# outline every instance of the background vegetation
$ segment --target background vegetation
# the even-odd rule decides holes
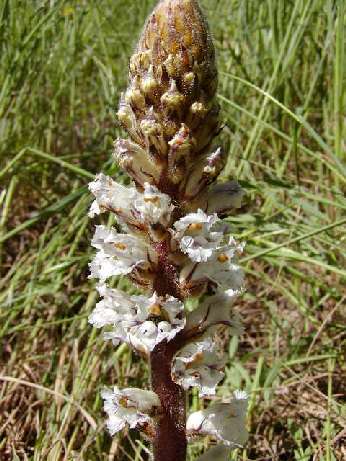
[[[143,385],[147,378],[147,367],[124,346],[116,350],[88,325],[87,318],[96,301],[94,283],[88,280],[88,262],[92,253],[89,243],[94,224],[86,217],[90,199],[86,184],[100,170],[127,181],[111,160],[112,142],[120,133],[115,117],[119,94],[125,88],[127,62],[145,18],[155,1],[143,0],[0,0],[0,248],[1,252],[0,311],[0,459],[46,461],[146,460],[146,449],[135,432],[111,439],[104,430],[104,416],[98,390],[105,385]],[[246,332],[240,340],[232,339],[229,345],[229,361],[220,394],[228,395],[236,388],[246,388],[250,394],[249,426],[252,435],[247,449],[234,453],[233,460],[346,460],[345,269],[345,167],[343,163],[345,152],[345,0],[203,0],[217,47],[220,72],[219,96],[225,122],[222,138],[230,144],[225,177],[238,177],[248,193],[242,210],[230,219],[236,236],[248,242],[243,264],[247,272],[247,291],[237,306],[244,319]],[[191,407],[198,408],[202,403],[192,394]],[[191,451],[191,460],[198,453],[199,445]]]

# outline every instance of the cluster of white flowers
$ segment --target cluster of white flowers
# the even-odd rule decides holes
[[[146,183],[142,194],[132,187],[121,186],[108,177],[101,175],[89,186],[96,199],[89,210],[91,217],[108,209],[116,215],[119,223],[128,233],[118,233],[116,229],[98,225],[91,244],[98,250],[90,265],[91,277],[99,279],[98,291],[102,299],[88,319],[97,328],[108,327],[103,337],[112,341],[114,345],[125,342],[146,357],[163,341],[170,342],[180,333],[187,339],[174,356],[172,367],[172,379],[186,390],[197,386],[202,397],[215,395],[217,386],[224,376],[225,357],[213,339],[220,325],[228,326],[231,334],[238,335],[242,333],[241,322],[232,309],[233,302],[242,290],[243,272],[236,263],[236,257],[244,248],[231,237],[226,237],[230,231],[229,226],[221,221],[216,213],[208,214],[199,209],[172,223],[173,206],[170,197]],[[187,424],[188,436],[209,435],[225,447],[213,447],[201,460],[224,459],[230,448],[242,445],[246,439],[245,421],[246,405],[246,396],[240,392],[231,402],[216,403],[205,410],[190,414]],[[112,435],[125,427],[144,427],[160,409],[159,397],[151,391],[115,388],[103,391],[109,431]],[[159,226],[169,235],[170,248],[177,270],[179,288],[182,294],[180,299],[170,296],[159,296],[153,289],[151,281],[160,275],[157,268],[159,256],[155,250],[154,243],[159,241]],[[110,287],[105,283],[109,277],[128,274],[139,285],[148,287],[152,295],[132,295]],[[195,293],[203,299],[197,308],[191,312],[185,311],[183,299]]]
[[[98,290],[103,299],[97,304],[95,309],[89,318],[89,322],[96,327],[100,328],[108,325],[114,328],[104,335],[105,339],[111,339],[114,345],[118,345],[121,341],[127,343],[137,350],[147,355],[154,349],[156,345],[165,340],[169,341],[173,339],[179,331],[185,327],[184,307],[183,303],[172,297],[168,297],[164,299],[154,294],[149,298],[145,296],[131,296],[124,292],[116,289],[109,288],[104,285],[99,285]]]

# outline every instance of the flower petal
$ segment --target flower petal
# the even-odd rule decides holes
[[[229,243],[226,248],[223,248],[214,252],[212,257],[206,262],[197,264],[195,263],[187,263],[182,269],[180,275],[180,280],[187,288],[192,290],[196,287],[205,287],[210,286],[222,290],[229,290],[238,291],[242,289],[244,277],[243,271],[236,263],[236,254],[242,252],[244,246],[236,243],[231,236]]]
[[[206,262],[212,257],[214,252],[223,247],[224,235],[228,229],[228,225],[219,220],[216,214],[210,215],[205,214],[200,208],[196,213],[190,213],[176,222],[174,226],[176,231],[173,235],[174,237],[179,243],[181,251],[187,254],[193,262]]]
[[[114,155],[121,168],[123,168],[135,182],[137,184],[143,187],[146,182],[155,183],[159,183],[162,167],[150,157],[149,153],[139,145],[129,140],[122,139],[118,139],[115,144],[115,148]]]
[[[133,428],[140,426],[148,422],[152,413],[161,406],[158,396],[154,392],[133,388],[128,388],[121,390],[115,386],[113,390],[106,389],[101,392],[101,395],[104,400],[104,409],[108,416],[107,426],[109,431],[112,435],[121,430],[126,426]]]
[[[102,282],[111,276],[120,275],[125,275],[130,273],[138,266],[144,269],[148,269],[152,262],[156,262],[156,256],[150,249],[147,244],[138,238],[127,234],[119,234],[113,229],[102,226],[96,226],[96,230],[92,240],[92,244],[98,251],[94,259],[89,265],[91,273],[90,277],[95,278],[99,278]]]
[[[187,431],[192,435],[208,435],[212,436],[221,443],[230,447],[242,447],[247,440],[248,434],[245,426],[245,422],[247,407],[247,395],[243,392],[235,392],[233,400],[229,403],[218,403],[211,405],[205,410],[192,413],[187,420]]]
[[[226,360],[224,354],[218,353],[214,342],[211,337],[207,337],[195,342],[189,344],[180,350],[176,355],[173,362],[172,373],[173,379],[186,390],[191,387],[198,387],[202,396],[206,396],[215,395],[216,387],[223,378],[225,374],[220,370],[224,369]]]
[[[89,215],[91,217],[104,211],[113,211],[121,216],[127,214],[135,197],[138,193],[134,187],[130,188],[122,186],[109,177],[101,173],[96,178],[93,182],[89,183],[89,190],[92,192],[96,199],[92,205]]]

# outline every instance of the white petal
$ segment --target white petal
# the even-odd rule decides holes
[[[184,328],[184,324],[183,322],[175,326],[165,321],[163,321],[158,324],[158,334],[156,342],[158,344],[165,340],[170,341],[176,336],[179,331],[180,331]]]
[[[129,332],[129,337],[132,345],[136,348],[145,352],[151,351],[155,348],[157,341],[157,335],[158,333],[156,325],[150,321],[144,321],[140,326],[132,328]]]
[[[123,418],[119,417],[115,414],[109,416],[106,425],[110,435],[113,435],[118,432],[122,430],[123,430],[126,425],[126,423]]]
[[[159,183],[162,167],[150,157],[150,153],[139,145],[127,139],[118,139],[115,144],[115,148],[114,155],[120,166],[132,177],[135,182],[143,186],[147,181]]]
[[[97,303],[96,307],[88,319],[90,324],[94,325],[97,328],[101,328],[107,325],[112,325],[117,321],[119,317],[116,311],[106,305],[104,301],[100,301],[102,302]]]
[[[242,251],[243,246],[230,242],[226,250],[227,251],[219,250],[213,254],[213,257],[206,262],[197,264],[189,263],[181,270],[180,277],[181,282],[185,282],[193,286],[196,285],[200,285],[208,282],[215,285],[220,290],[231,290],[238,291],[242,289],[244,277],[242,269],[234,262],[236,253]]]
[[[144,193],[138,195],[134,203],[134,208],[140,213],[143,220],[148,222],[152,224],[159,223],[163,225],[167,225],[170,220],[171,213],[174,207],[171,203],[171,200],[169,196],[160,192],[156,187],[149,184],[150,183],[145,183],[144,188]]]
[[[103,211],[100,208],[98,203],[97,200],[95,200],[93,201],[88,214],[89,217],[92,218],[96,215],[100,214]]]
[[[96,199],[90,211],[89,216],[93,217],[94,214],[98,214],[105,210],[110,210],[110,211],[128,214],[135,197],[138,193],[135,188],[128,188],[119,184],[109,177],[101,173],[97,176],[95,180],[89,184],[89,190],[92,192]]]
[[[228,226],[218,219],[217,214],[209,215],[205,214],[202,210],[199,210],[195,213],[191,213],[177,221],[174,226],[176,231],[173,235],[175,240],[179,241],[181,251],[187,254],[193,262],[205,262],[210,259],[215,251],[223,246],[224,234],[228,230]]]
[[[136,237],[129,235],[116,233],[115,229],[109,229],[104,226],[96,226],[95,234],[92,240],[92,245],[99,250],[94,259],[90,264],[91,277],[98,278],[103,282],[108,278],[115,275],[125,275],[130,273],[138,266],[149,266],[148,256],[150,252],[150,261],[155,261],[155,255],[151,253],[149,247],[142,241]]]
[[[248,436],[245,424],[246,424],[247,399],[244,398],[238,399],[239,394],[235,394],[235,398],[229,403],[218,403],[211,405],[205,410],[193,413],[189,417],[187,423],[187,431],[194,435],[210,435],[214,437],[223,444],[232,447],[240,447],[244,445],[247,440]],[[245,397],[241,393],[240,397]]]
[[[184,304],[179,300],[171,296],[172,297],[164,298],[160,298],[160,303],[164,312],[166,313],[171,323],[176,324],[180,324],[185,325],[185,321],[183,320],[179,320],[182,318],[184,311]]]
[[[156,393],[149,391],[136,388],[127,388],[122,390],[122,394],[128,398],[129,398],[130,402],[133,402],[134,406],[139,410],[143,412],[150,412],[153,408],[157,407],[157,408],[161,406],[160,400]]]
[[[118,325],[110,332],[105,332],[102,337],[106,340],[110,340],[114,346],[118,346],[120,343],[124,342],[130,344],[130,342],[127,331],[120,325]]]
[[[137,324],[139,319],[138,316],[138,308],[137,304],[142,302],[142,298],[147,299],[143,296],[131,296],[121,290],[111,289],[103,285],[98,287],[100,294],[104,297],[102,301],[97,304],[96,309],[102,308],[103,309],[112,312],[115,319],[115,322],[110,322],[107,324],[114,324],[116,321],[118,326],[120,323],[124,326],[131,326]]]
[[[150,420],[150,415],[155,409],[160,407],[160,401],[157,395],[153,392],[134,388],[128,388],[121,390],[115,386],[112,391],[108,389],[102,390],[101,395],[104,400],[104,410],[108,415],[107,427],[111,434],[112,435],[124,428],[127,424],[130,428],[134,428],[143,424]]]
[[[102,282],[113,276],[129,274],[133,269],[135,265],[132,266],[125,263],[125,262],[114,259],[112,259],[106,254],[102,251],[99,251],[89,265],[90,271],[90,278],[98,278]]]
[[[217,386],[224,376],[223,370],[226,362],[224,354],[217,353],[215,344],[210,336],[189,344],[178,352],[173,361],[172,374],[173,379],[186,390],[191,387],[198,387],[202,396],[215,395]]]

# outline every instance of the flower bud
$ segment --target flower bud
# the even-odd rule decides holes
[[[169,110],[178,110],[183,108],[184,106],[184,95],[179,92],[177,88],[176,81],[172,79],[171,81],[169,90],[162,95],[161,97],[161,101],[162,105],[166,107]]]
[[[147,151],[137,144],[128,140],[118,139],[115,143],[115,148],[114,155],[119,164],[133,179],[138,186],[143,187],[146,182],[153,184],[158,183],[160,175],[161,169],[160,165],[152,159]]]
[[[183,199],[185,192],[186,178],[192,168],[201,157],[206,155],[206,151],[219,130],[219,107],[215,97],[217,85],[217,75],[214,49],[206,22],[199,6],[197,0],[161,0],[156,7],[146,23],[135,53],[130,60],[129,73],[129,87],[125,95],[125,100],[129,107],[119,111],[121,122],[134,141],[162,158],[169,156],[158,183],[154,178],[147,180],[174,195],[176,199]],[[189,141],[186,146],[177,146],[177,139],[181,138],[182,126],[184,131],[189,133]],[[151,110],[155,115],[155,122],[147,117]],[[126,170],[134,178],[131,169]]]

